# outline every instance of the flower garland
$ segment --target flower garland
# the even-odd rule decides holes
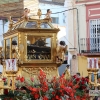
[[[38,79],[34,79],[32,76],[29,80],[27,80],[23,77],[18,76],[17,78],[16,76],[16,89],[14,93],[17,91],[16,95],[14,94],[17,98],[15,99],[12,98],[12,100],[16,100],[20,97],[22,99],[18,99],[21,100],[28,100],[26,99],[31,100],[89,100],[88,92],[87,92],[89,88],[88,87],[88,79],[83,77],[79,77],[76,75],[72,76],[70,80],[66,80],[63,75],[58,78],[54,77],[50,80],[46,78],[46,73],[41,69],[39,72]]]

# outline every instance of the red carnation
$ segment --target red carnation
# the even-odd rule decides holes
[[[69,86],[72,87],[73,85],[73,83],[71,82],[69,82]]]
[[[83,85],[86,83],[83,81],[80,83]]]
[[[45,96],[44,95],[43,100],[47,100],[49,99]]]
[[[78,76],[74,75],[73,78],[76,78]]]
[[[37,92],[39,90],[37,88],[29,87],[29,91],[30,90],[33,92]]]
[[[86,78],[86,82],[88,83],[89,81],[90,80]]]
[[[25,80],[23,76],[21,79],[20,77],[20,82],[24,82]]]
[[[55,93],[56,92],[52,92],[53,96]]]
[[[82,89],[85,89],[86,87],[87,86],[82,86]]]
[[[82,77],[82,81],[85,81],[85,79],[86,78]]]
[[[5,83],[6,79],[6,78],[2,78],[2,79]]]
[[[40,98],[39,97],[39,94],[35,94],[34,97],[36,99]]]
[[[76,78],[77,83],[79,80],[80,82],[80,78]]]

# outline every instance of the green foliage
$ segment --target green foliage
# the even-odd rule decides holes
[[[84,95],[84,91],[80,90],[81,89],[76,89],[76,91],[75,95],[78,96],[82,97]]]
[[[20,91],[21,92],[17,91],[12,92],[14,91],[9,91],[8,95],[0,95],[1,100],[33,100],[31,95],[29,94],[31,93],[24,93]]]

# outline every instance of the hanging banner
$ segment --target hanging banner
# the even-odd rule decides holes
[[[6,71],[17,71],[17,65],[16,67],[17,60],[15,59],[7,59],[6,61],[5,59],[6,65]]]

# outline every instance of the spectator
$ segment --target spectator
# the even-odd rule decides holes
[[[70,79],[70,65],[67,65],[64,73],[65,77],[65,79]]]
[[[80,73],[78,73],[80,72],[76,73],[77,76],[80,77]]]

